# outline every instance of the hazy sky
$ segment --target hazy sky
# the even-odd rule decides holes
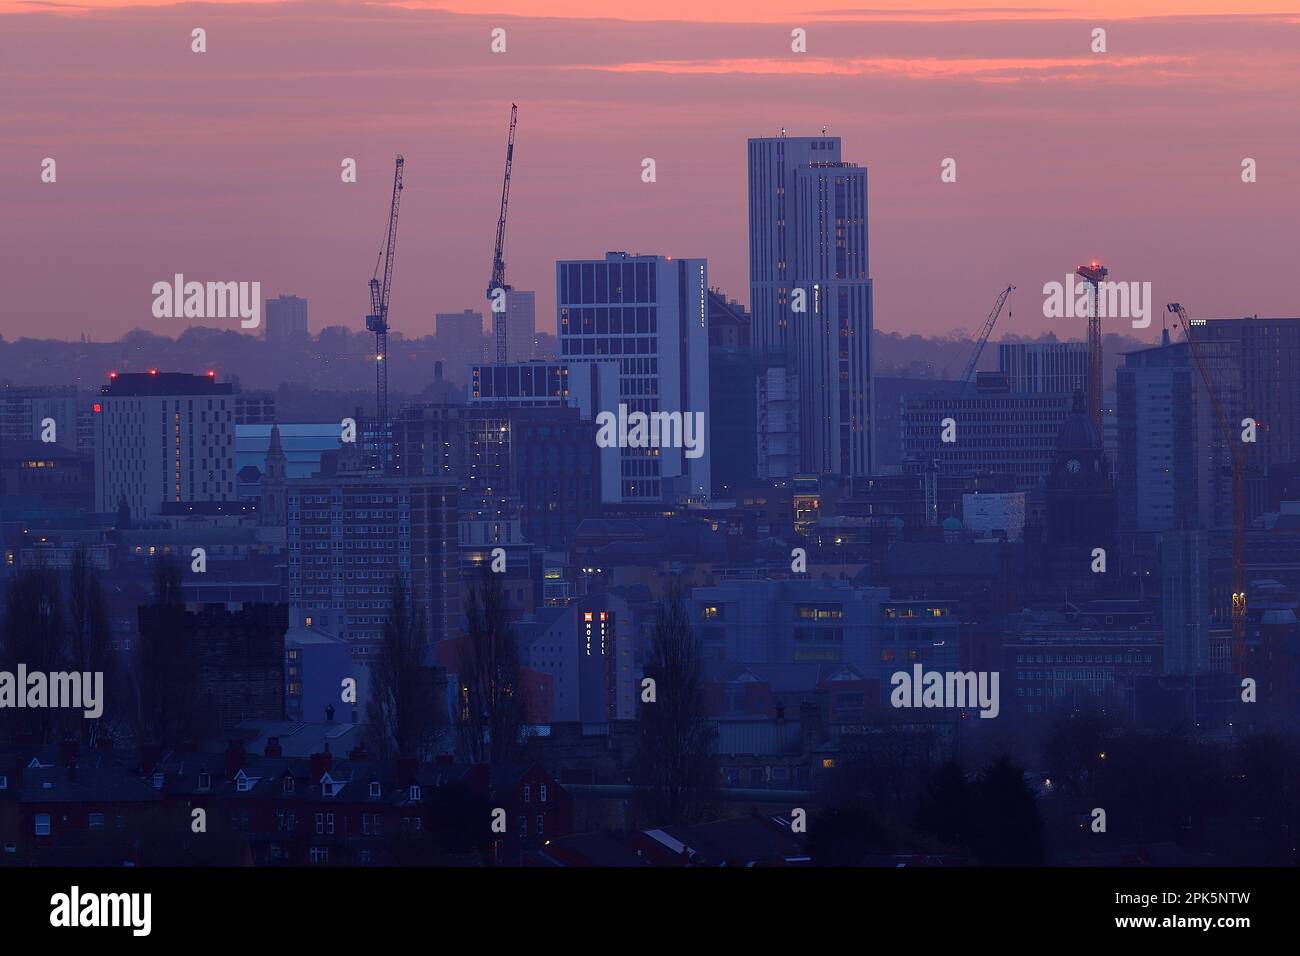
[[[869,167],[871,264],[879,329],[933,333],[978,328],[1002,286],[1020,287],[1000,331],[1078,337],[1080,321],[1043,319],[1041,287],[1090,257],[1104,260],[1113,278],[1151,281],[1157,303],[1180,299],[1194,315],[1299,314],[1295,265],[1300,207],[1300,17],[1274,2],[924,3],[817,0],[662,0],[618,6],[627,21],[596,18],[609,4],[583,0],[444,2],[57,3],[0,1],[0,335],[111,338],[135,326],[174,335],[188,322],[151,316],[152,284],[182,272],[187,279],[261,281],[264,296],[295,292],[310,299],[311,326],[362,325],[369,280],[384,233],[394,153],[406,155],[406,177],[390,321],[406,335],[431,334],[433,313],[485,307],[510,101],[520,104],[507,256],[509,281],[538,292],[538,328],[554,331],[554,260],[622,250],[709,258],[711,284],[748,301],[745,139],[753,135],[830,133],[842,137],[844,158]],[[359,182],[340,182],[342,158],[358,160]],[[206,29],[208,53],[190,53],[192,28]],[[490,52],[490,30],[507,29],[507,53]],[[957,183],[940,183],[940,161],[957,159]],[[1241,182],[1242,158],[1258,161],[1258,183]],[[1107,53],[1090,52],[1093,28],[1107,29]],[[58,182],[40,182],[43,158],[56,158]],[[641,182],[642,158],[656,159],[658,182]],[[792,53],[790,31],[807,30],[807,53]]]

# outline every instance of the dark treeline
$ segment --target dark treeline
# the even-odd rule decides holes
[[[309,339],[270,344],[258,334],[198,326],[188,328],[174,338],[137,328],[112,342],[78,342],[24,338],[9,342],[0,340],[0,385],[22,386],[47,384],[48,368],[64,369],[63,382],[87,390],[105,385],[108,371],[144,371],[154,367],[189,373],[215,368],[221,381],[236,378],[245,390],[279,389],[283,383],[293,386],[281,398],[289,402],[304,389],[367,395],[373,391],[373,337],[358,325],[356,329],[332,325]],[[463,396],[465,373],[461,358],[466,354],[463,341],[450,348],[432,335],[407,337],[396,331],[389,337],[390,381],[394,401]],[[963,327],[938,337],[876,330],[873,334],[875,373],[885,377],[958,378],[970,354],[972,331]],[[1102,338],[1106,384],[1111,384],[1120,353],[1147,346],[1153,341],[1128,335],[1108,334]],[[1049,342],[1069,340],[1050,332],[1035,336],[1001,335],[984,350],[979,369],[996,367],[996,342]],[[555,337],[543,332],[548,323],[538,316],[537,355],[555,355]],[[434,382],[434,362],[444,362],[445,391]]]
[[[44,743],[71,738],[92,747],[124,714],[111,706],[124,677],[114,665],[109,617],[103,586],[84,546],[72,553],[69,568],[62,571],[43,565],[28,566],[8,580],[0,636],[0,669],[14,674],[21,663],[29,673],[81,672],[102,674],[102,716],[88,719],[82,710],[47,708],[6,710],[0,734],[13,739]]]

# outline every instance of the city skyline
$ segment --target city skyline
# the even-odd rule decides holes
[[[1092,928],[1246,928],[1271,916],[1254,874],[1300,865],[1300,323],[1289,261],[1300,202],[1300,142],[1292,127],[1300,17],[1269,0],[1239,12],[1225,0],[1050,6],[935,0],[933,5],[663,0],[608,16],[593,0],[444,0],[264,0],[171,4],[147,0],[0,0],[0,263],[0,866],[17,928],[113,926],[160,937],[228,895],[229,867],[248,883],[221,918],[310,938],[427,918],[440,870],[523,868],[547,928],[555,868],[787,870],[826,908],[816,869],[858,867],[891,915],[1040,940]],[[945,869],[944,886],[922,887],[898,869]],[[318,912],[327,886],[358,920]],[[1162,883],[1155,866],[1212,879]],[[488,891],[496,922],[515,898]],[[601,910],[639,912],[636,894]]]
[[[93,6],[75,14],[12,4],[2,8],[16,94],[6,112],[16,134],[0,146],[0,199],[10,214],[0,253],[18,278],[0,311],[0,335],[110,338],[136,327],[175,336],[183,324],[150,314],[151,286],[179,272],[203,281],[260,281],[264,295],[297,294],[312,301],[313,326],[360,326],[395,152],[408,157],[402,233],[394,279],[392,328],[410,337],[430,333],[435,312],[483,310],[509,103],[521,100],[506,260],[510,284],[537,293],[538,331],[552,331],[554,262],[617,250],[708,259],[712,284],[747,304],[745,145],[750,137],[817,135],[823,124],[872,178],[872,269],[877,329],[937,334],[976,327],[998,287],[1015,283],[1020,297],[998,332],[1080,338],[1083,323],[1042,318],[1038,290],[1090,257],[1106,261],[1115,279],[1151,281],[1159,301],[1184,300],[1195,316],[1291,315],[1286,226],[1300,210],[1300,151],[1277,134],[1297,61],[1291,16],[1225,16],[1226,6],[1200,5],[1210,16],[1164,17],[1166,5],[1145,6],[1155,17],[1107,21],[1108,53],[1089,52],[1093,17],[1059,18],[1070,10],[956,10],[962,17],[837,12],[752,22],[621,21],[524,16],[522,3],[500,16],[337,4],[325,20],[314,3],[176,7]],[[491,54],[489,32],[499,21],[509,34],[506,53]],[[191,54],[188,31],[202,20],[209,51]],[[791,52],[790,30],[806,20],[808,53]],[[350,45],[350,30],[363,30],[383,57]],[[349,156],[358,162],[358,182],[340,182],[340,162]],[[1239,164],[1247,156],[1258,162],[1258,182],[1242,183]],[[40,181],[43,158],[58,161],[57,182]],[[957,182],[939,180],[944,158],[957,159]],[[646,157],[656,160],[656,182],[641,181]],[[129,74],[115,72],[123,55],[141,65]],[[304,82],[322,91],[303,107]]]

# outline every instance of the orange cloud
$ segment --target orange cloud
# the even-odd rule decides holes
[[[1191,63],[1191,57],[1151,55],[1065,58],[816,58],[733,58],[702,61],[663,60],[601,65],[576,65],[570,69],[621,73],[707,74],[741,74],[894,75],[917,79],[944,79],[961,77],[994,81],[1012,74],[1091,71],[1136,67],[1187,65]]]
[[[910,0],[850,0],[715,0],[707,5],[694,0],[657,0],[653,3],[611,6],[607,0],[456,0],[337,0],[336,6],[361,8],[375,6],[436,10],[465,15],[595,20],[672,21],[731,23],[778,23],[795,25],[830,20],[1013,20],[1076,19],[1107,21],[1153,17],[1278,14],[1295,15],[1295,0],[1097,0],[1054,3],[1038,0],[932,0],[922,8]],[[139,7],[204,7],[276,4],[284,0],[201,0],[179,4],[169,0],[0,0],[0,12],[60,12],[71,13]]]

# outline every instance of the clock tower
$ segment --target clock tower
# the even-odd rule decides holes
[[[1072,411],[1058,433],[1054,462],[1046,483],[1046,518],[1047,544],[1051,547],[1068,548],[1085,547],[1089,550],[1096,547],[1108,548],[1113,540],[1117,521],[1117,499],[1109,462],[1105,456],[1101,432],[1088,413],[1082,392],[1075,391]]]

